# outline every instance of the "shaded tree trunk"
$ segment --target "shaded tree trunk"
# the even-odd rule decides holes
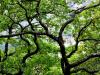
[[[70,65],[68,60],[66,56],[66,53],[64,43],[62,38],[59,38],[58,43],[60,47],[60,51],[62,56],[61,61],[61,67],[64,75],[70,75]]]

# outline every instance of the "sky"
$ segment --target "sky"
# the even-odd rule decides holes
[[[81,4],[77,3],[76,3],[73,1],[69,2],[71,1],[66,0],[66,3],[69,8],[73,10],[77,10],[78,9],[89,5],[93,2],[96,2],[96,0],[83,0],[83,2]]]

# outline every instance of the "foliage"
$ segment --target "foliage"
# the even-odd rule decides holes
[[[0,3],[0,55],[0,75],[2,74],[9,75],[63,75],[61,74],[68,75],[85,75],[94,74],[99,75],[100,73],[100,24],[100,14],[99,16],[100,10],[100,1],[98,0],[71,0],[73,1],[67,0],[1,0]],[[64,36],[66,36],[69,35],[74,38],[75,42],[74,46],[72,44],[66,47],[64,40],[65,42]],[[69,43],[68,40],[67,38],[67,43]]]

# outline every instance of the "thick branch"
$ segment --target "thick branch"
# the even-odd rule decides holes
[[[74,21],[74,18],[72,18],[70,19],[63,24],[59,32],[59,36],[62,36],[62,34],[64,30],[67,25]]]
[[[86,6],[78,9],[73,12],[76,14],[78,14],[85,10],[92,8],[94,8],[100,6],[100,1],[99,3],[92,6],[86,7]]]
[[[77,73],[79,71],[84,71],[90,74],[93,74],[98,72],[98,70],[96,71],[95,69],[94,71],[86,69],[87,68],[78,68],[76,69],[75,67],[75,70],[72,70],[71,73]]]
[[[40,4],[41,0],[38,0],[37,2],[36,11],[38,19],[38,20],[40,24],[44,29],[46,32],[47,36],[56,41],[58,40],[58,38],[51,34],[49,32],[48,27],[44,24],[46,23],[43,23],[41,18],[40,15],[40,10],[39,12]]]
[[[25,38],[24,37],[23,35],[20,35],[20,38],[27,43],[28,46],[31,45],[29,41]],[[25,28],[24,26],[24,29],[21,25],[20,28],[21,26],[21,32],[23,32]]]
[[[0,38],[4,38],[13,37],[26,34],[33,34],[42,35],[46,35],[46,33],[36,32],[29,31],[27,32],[23,32],[14,34],[6,35],[1,35]]]
[[[88,38],[84,39],[78,41],[93,41],[100,42],[100,39]]]
[[[74,50],[67,56],[68,58],[72,56],[78,49],[78,45],[80,41],[79,40],[80,37],[83,33],[85,29],[86,31],[86,28],[92,23],[92,19],[91,21],[79,30],[78,35],[76,39],[75,50]]]
[[[1,35],[0,38],[5,38],[18,36],[27,34],[31,34],[42,35],[46,35],[52,39],[56,41],[59,39],[51,34],[44,33],[40,32],[34,32],[28,31],[30,32],[23,32],[14,34],[8,35]]]
[[[85,8],[84,9],[84,10],[97,7],[98,6],[100,6],[100,0],[99,1],[99,3],[89,7]]]
[[[8,37],[6,42],[5,45],[5,50],[4,54],[5,54],[4,58],[6,61],[8,54],[8,49],[9,45],[8,40],[9,42],[10,37]],[[10,27],[9,25],[8,27],[8,31],[9,35],[12,34],[12,28],[13,22]]]
[[[24,8],[26,18],[28,22],[31,27],[32,30],[34,31],[32,24],[30,20],[30,17],[28,15],[27,9],[21,4],[18,2],[18,4],[23,10]],[[35,19],[35,16],[34,17]]]
[[[25,63],[26,59],[35,54],[38,53],[39,49],[39,46],[37,40],[37,35],[35,33],[34,38],[34,42],[36,46],[36,50],[35,51],[30,53],[30,52],[25,55],[22,60],[22,63]]]
[[[96,7],[100,5],[100,1],[98,4],[88,7],[83,7],[78,9],[73,12],[73,14],[74,16],[70,19],[65,22],[60,29],[59,36],[62,36],[62,34],[66,26],[72,22],[73,22],[76,15],[84,11],[85,10]]]
[[[75,67],[78,66],[83,63],[87,61],[92,58],[100,57],[100,53],[94,53],[86,57],[79,61],[72,64],[71,63],[71,67]]]
[[[48,28],[42,21],[40,16],[40,12],[39,9],[41,0],[38,0],[37,2],[36,11],[38,18],[38,20],[40,24],[45,30],[48,34]]]

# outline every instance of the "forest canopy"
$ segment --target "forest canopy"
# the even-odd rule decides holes
[[[0,75],[100,75],[100,0],[0,0]]]

